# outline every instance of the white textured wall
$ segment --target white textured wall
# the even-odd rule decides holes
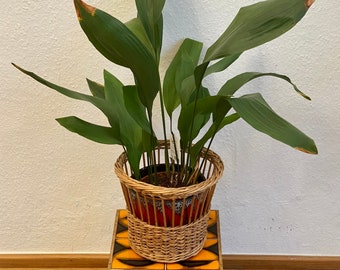
[[[121,148],[96,144],[68,132],[59,126],[54,119],[61,116],[76,115],[91,121],[104,122],[104,118],[98,111],[85,103],[70,100],[36,83],[13,68],[9,62],[14,62],[58,83],[86,92],[85,76],[101,82],[103,68],[117,73],[126,83],[132,79],[127,72],[116,67],[101,57],[87,41],[77,22],[72,1],[5,1],[1,0],[2,14],[0,18],[1,43],[0,134],[0,253],[43,252],[108,252],[111,240],[112,226],[116,209],[124,207],[120,186],[113,172],[113,163]],[[312,99],[310,103],[296,95],[288,84],[268,78],[255,80],[243,91],[260,90],[276,110],[316,140],[320,152],[318,156],[311,156],[296,151],[253,130],[240,121],[219,135],[214,146],[225,161],[225,173],[217,189],[213,207],[220,210],[223,253],[235,253],[340,255],[340,167],[340,92],[340,9],[338,0],[317,1],[302,22],[292,31],[275,41],[244,54],[230,73],[235,74],[245,71],[272,71],[289,75]],[[180,39],[186,36],[211,44],[229,22],[241,6],[256,2],[251,0],[179,1],[168,0],[165,10],[164,67],[168,64]],[[88,2],[108,11],[125,21],[135,13],[133,0],[93,0]],[[215,90],[230,74],[222,73],[206,82]]]

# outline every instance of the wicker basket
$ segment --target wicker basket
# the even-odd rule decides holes
[[[223,164],[218,155],[211,151],[205,151],[200,155],[206,157],[202,168],[201,174],[207,179],[199,183],[185,187],[171,188],[157,186],[136,180],[130,177],[131,173],[125,153],[120,155],[115,164],[115,172],[120,180],[127,206],[128,214],[128,232],[131,248],[138,254],[147,259],[158,262],[165,262],[170,263],[185,260],[195,255],[202,249],[206,239],[208,221],[211,201],[217,181],[222,176],[223,170]],[[165,145],[165,142],[160,142],[156,159],[158,164],[162,163]]]

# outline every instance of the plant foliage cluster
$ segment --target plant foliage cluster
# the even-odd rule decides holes
[[[101,54],[114,63],[130,69],[134,77],[134,85],[125,85],[115,76],[105,69],[103,84],[87,80],[91,95],[83,94],[54,84],[29,71],[18,68],[41,83],[71,98],[90,102],[105,114],[108,120],[109,126],[105,127],[85,121],[75,116],[71,116],[57,119],[60,124],[69,130],[99,143],[123,145],[135,177],[139,179],[139,167],[142,154],[146,152],[148,165],[155,165],[154,154],[158,139],[155,134],[153,124],[154,115],[153,108],[156,97],[160,99],[163,136],[162,140],[170,140],[172,148],[165,151],[165,163],[169,173],[175,168],[181,168],[180,177],[181,184],[193,184],[199,167],[196,163],[203,147],[209,148],[217,132],[226,126],[241,118],[253,127],[277,140],[302,151],[317,154],[317,149],[312,139],[274,112],[259,92],[236,97],[235,93],[250,81],[263,76],[270,76],[287,81],[297,93],[309,100],[287,76],[274,73],[244,72],[226,81],[215,96],[203,84],[203,79],[212,74],[226,70],[241,56],[243,52],[275,39],[295,26],[303,17],[313,1],[309,0],[268,0],[241,8],[231,23],[216,41],[203,53],[203,42],[190,39],[184,39],[162,79],[160,75],[159,68],[161,53],[163,30],[163,10],[166,0],[135,0],[138,15],[126,24],[103,11],[89,5],[80,0],[73,0],[81,27],[90,41]],[[175,132],[179,133],[180,140],[173,139]],[[179,111],[179,117],[174,117],[175,109]]]

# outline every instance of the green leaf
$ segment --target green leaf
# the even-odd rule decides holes
[[[104,87],[103,85],[93,81],[89,79],[87,79],[87,82],[90,90],[93,96],[100,98],[105,99]]]
[[[118,120],[117,124],[119,128],[120,136],[122,143],[126,148],[126,153],[130,164],[135,174],[137,174],[139,169],[139,164],[141,156],[144,151],[143,146],[143,131],[139,124],[133,119],[125,107],[123,91],[123,86],[119,80],[112,74],[105,70],[104,73],[104,82],[105,92],[112,108]]]
[[[144,131],[150,134],[152,134],[153,133],[151,129],[149,120],[147,119],[146,110],[145,106],[140,102],[136,86],[124,86],[123,89],[123,93],[124,103],[127,110],[130,115],[140,126]]]
[[[159,58],[162,44],[163,24],[162,11],[166,0],[156,0],[158,1],[150,0],[137,0],[135,1],[138,13],[138,17],[141,21],[154,49],[157,58],[157,62],[159,62]]]
[[[205,62],[195,67],[194,72],[194,80],[195,86],[194,90],[184,104],[182,102],[182,107],[179,118],[178,123],[178,128],[180,132],[181,136],[181,143],[183,148],[188,144],[190,149],[193,140],[198,134],[202,127],[206,124],[210,117],[210,113],[214,111],[212,106],[207,104],[202,104],[202,100],[206,100],[209,102],[213,102],[213,98],[210,100],[210,94],[208,89],[202,86],[202,81],[207,68],[210,62]],[[186,131],[181,127],[183,124],[186,125]],[[203,107],[208,107],[208,111],[207,109]],[[191,79],[191,75],[189,78]]]
[[[93,124],[85,121],[74,116],[60,118],[56,119],[58,123],[70,131],[78,134],[88,139],[99,143],[106,144],[122,144],[120,138],[119,129],[118,131],[114,129],[109,127],[105,127]]]
[[[223,118],[222,121],[218,120],[215,120],[208,130],[202,137],[202,138],[193,145],[190,152],[190,156],[191,166],[193,166],[196,162],[205,144],[211,139],[213,139],[217,132],[226,126],[238,120],[241,117],[236,113],[230,115]]]
[[[238,59],[241,54],[242,53],[238,53],[238,54],[231,55],[223,58],[217,62],[208,67],[204,75],[204,77],[205,77],[213,73],[220,72],[226,69],[233,63]]]
[[[117,103],[121,101],[119,97],[122,97],[123,87],[124,86],[122,82],[115,76],[113,74],[106,70],[103,71],[105,85],[104,86],[104,91],[106,100],[108,100],[113,107],[117,105]],[[121,103],[118,104],[119,105],[121,105]],[[116,101],[119,100],[118,102]]]
[[[152,157],[154,153],[152,153],[157,145],[158,141],[156,137],[150,134],[150,132],[146,132],[143,128],[142,133],[142,146],[143,152],[146,152],[149,159],[150,158]],[[153,162],[154,164],[154,160],[149,160],[151,165]]]
[[[107,117],[110,123],[114,128],[118,120],[117,119],[115,114],[114,114],[110,105],[107,101],[101,98],[84,94],[74,91],[68,89],[57,85],[46,80],[41,77],[30,71],[28,71],[14,64],[13,64],[15,67],[27,75],[31,77],[40,83],[52,89],[53,89],[62,94],[73,99],[81,100],[89,102],[95,106],[103,112]]]
[[[156,59],[155,52],[153,46],[148,37],[140,18],[135,18],[125,23],[125,24],[131,32],[133,32],[149,51],[151,55],[152,54]]]
[[[317,149],[313,140],[281,117],[274,112],[259,93],[245,95],[239,98],[232,98],[228,100],[237,113],[250,125],[257,130],[266,134],[277,140],[295,148],[296,149],[308,153],[317,154]]]
[[[216,110],[214,106],[211,110],[206,108],[207,104],[202,103],[201,100],[205,100],[205,98],[209,98],[210,96],[209,90],[207,88],[201,87],[200,91],[197,93],[192,93],[191,101],[192,106],[182,106],[184,107],[189,110],[192,108],[192,121],[190,126],[191,127],[187,129],[190,130],[190,137],[189,137],[191,141],[198,136],[198,135],[202,128],[206,125],[210,118],[211,114],[211,112]],[[189,115],[190,117],[190,113],[188,113]]]
[[[185,105],[187,103],[190,96],[195,88],[195,84],[191,85],[188,84],[188,78],[191,77],[193,78],[195,67],[197,66],[201,52],[203,44],[200,42],[190,39],[185,39],[181,45],[167,70],[164,79],[163,88],[163,92],[164,104],[168,114],[171,116],[173,112],[178,106],[182,101]]]
[[[137,175],[139,168],[139,163],[141,156],[144,151],[142,137],[142,129],[133,119],[125,109],[122,90],[122,86],[118,79],[108,72],[104,70],[104,79],[105,83],[104,90],[106,98],[105,100],[100,97],[87,95],[67,89],[52,83],[44,79],[32,72],[26,70],[14,64],[13,65],[21,71],[44,85],[53,89],[62,94],[71,98],[90,102],[103,112],[107,117],[111,126],[110,131],[101,129],[101,133],[108,132],[106,137],[102,134],[103,138],[95,137],[93,129],[99,130],[100,126],[91,126],[91,130],[87,135],[84,131],[85,126],[92,125],[81,120],[75,120],[75,118],[66,120],[59,120],[60,123],[65,125],[65,127],[72,129],[79,134],[92,140],[103,140],[103,144],[107,137],[112,135],[111,142],[118,142],[125,146],[132,169]],[[71,127],[70,121],[77,122],[77,126]]]
[[[212,123],[210,127],[203,137],[195,143],[190,152],[190,157],[191,165],[195,164],[199,157],[200,152],[209,139],[213,140],[213,139],[217,132],[221,129],[226,125],[231,123],[239,118],[237,114],[235,118],[234,115],[225,117],[230,110],[231,106],[227,98],[221,96],[216,96],[213,102],[216,102],[215,106],[214,106],[212,111],[213,115]],[[221,97],[217,99],[216,97]]]
[[[267,0],[240,9],[240,10],[232,22],[226,30],[220,37],[207,51],[204,61],[209,61],[240,53],[263,44],[276,38],[289,30],[297,24],[307,12],[308,8],[306,4],[306,0]]]
[[[207,96],[197,100],[197,102],[191,102],[188,106],[182,107],[178,120],[178,130],[180,134],[181,142],[181,148],[186,147],[189,143],[191,141],[197,136],[202,128],[207,122],[207,120],[210,116],[215,110],[219,101],[225,97],[219,96]]]
[[[104,73],[104,82],[105,94],[111,106],[117,120],[117,124],[119,127],[121,134],[121,138],[124,143],[132,143],[133,145],[134,139],[134,133],[141,133],[141,129],[139,126],[130,115],[127,110],[124,104],[123,91],[123,86],[119,80],[112,74],[105,70]]]
[[[203,79],[209,64],[209,61],[206,61],[196,67],[194,73],[196,89],[200,89],[201,88]]]
[[[160,88],[160,80],[158,70],[158,64],[154,55],[150,53],[149,49],[145,47],[143,43],[126,25],[107,13],[86,4],[80,0],[74,0],[75,5],[79,20],[81,26],[90,41],[96,48],[100,52],[108,59],[116,64],[130,68],[134,75],[140,99],[147,108],[150,113],[151,111],[153,102]]]
[[[287,76],[275,73],[270,73],[250,72],[246,72],[241,74],[240,74],[227,81],[222,87],[219,92],[218,95],[229,96],[233,96],[235,92],[248,82],[254,79],[264,76],[271,76],[279,78],[284,80],[291,84],[297,93],[298,93],[305,98],[309,100],[311,99],[301,91],[298,88]]]

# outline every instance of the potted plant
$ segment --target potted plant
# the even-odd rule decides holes
[[[20,70],[41,83],[71,98],[90,102],[104,113],[108,120],[109,126],[100,126],[72,116],[56,119],[60,124],[69,130],[96,142],[107,144],[117,144],[123,146],[123,153],[115,163],[115,170],[121,182],[129,214],[129,234],[131,245],[136,252],[147,258],[158,261],[172,262],[185,259],[198,253],[203,246],[205,238],[211,199],[217,181],[223,173],[223,164],[218,155],[209,149],[216,134],[223,128],[241,118],[253,127],[277,140],[304,152],[317,154],[317,149],[313,140],[275,113],[259,92],[236,97],[235,93],[244,85],[257,77],[270,76],[287,81],[295,91],[306,99],[310,99],[286,76],[275,73],[245,72],[228,80],[215,95],[204,86],[203,79],[212,74],[225,70],[246,51],[274,39],[291,29],[305,14],[314,0],[268,0],[242,8],[227,29],[205,52],[202,59],[203,44],[196,40],[184,39],[162,79],[160,75],[159,68],[161,54],[163,27],[163,18],[162,11],[166,0],[136,0],[137,17],[126,23],[122,22],[108,14],[79,0],[74,0],[77,15],[81,26],[90,41],[102,55],[116,64],[130,69],[135,79],[134,85],[125,85],[116,77],[108,71],[104,70],[104,85],[87,79],[91,95],[82,94],[54,84],[29,71],[15,65]],[[155,135],[153,106],[156,98],[160,101],[163,137],[159,138]]]

